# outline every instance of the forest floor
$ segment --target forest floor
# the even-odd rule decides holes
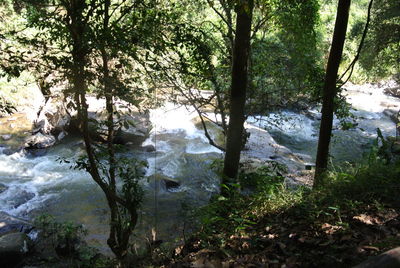
[[[184,245],[175,249],[175,256],[159,265],[165,267],[351,267],[360,263],[370,256],[374,256],[391,249],[400,246],[400,202],[399,189],[400,167],[399,163],[390,165],[374,164],[359,169],[354,174],[348,173],[334,174],[335,179],[326,187],[315,192],[308,189],[288,190],[278,186],[273,190],[263,191],[258,195],[214,200],[205,214],[209,219]]]
[[[287,212],[270,215],[253,226],[238,234],[226,237],[222,234],[214,234],[213,240],[224,240],[222,247],[203,247],[201,239],[195,238],[183,247],[176,250],[177,254],[174,260],[165,267],[350,267],[359,263],[367,258],[396,247],[400,245],[400,212],[399,208],[363,204],[355,209],[348,208],[340,211],[340,215],[336,219],[322,215],[317,219],[312,220],[302,216],[296,209]]]

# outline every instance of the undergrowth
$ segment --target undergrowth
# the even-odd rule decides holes
[[[400,238],[397,234],[400,228],[400,198],[398,194],[400,189],[400,160],[395,157],[388,159],[382,152],[382,147],[375,147],[363,162],[337,168],[328,175],[328,183],[316,191],[306,187],[290,188],[286,186],[281,171],[272,164],[250,172],[241,172],[238,184],[222,185],[231,191],[229,197],[215,196],[208,205],[202,208],[197,214],[201,222],[201,230],[192,237],[191,245],[186,245],[186,252],[199,252],[203,249],[211,250],[206,260],[217,257],[232,266],[246,259],[246,264],[289,264],[295,267],[342,267],[356,264],[366,257],[400,245]]]

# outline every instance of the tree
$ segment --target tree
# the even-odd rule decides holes
[[[243,138],[245,114],[246,90],[248,86],[248,65],[250,50],[250,43],[252,19],[254,4],[253,0],[238,1],[236,8],[237,17],[236,22],[236,32],[233,53],[232,70],[231,75],[232,75],[230,95],[230,106],[229,113],[230,117],[227,136],[226,149],[223,174],[225,177],[222,182],[224,185],[228,183],[237,176],[240,158],[240,154],[243,143]]]
[[[86,155],[76,162],[76,168],[86,170],[104,193],[110,210],[110,232],[107,242],[122,266],[128,253],[131,235],[138,221],[138,211],[143,194],[139,181],[143,174],[140,163],[134,159],[127,159],[117,154],[119,147],[114,144],[116,130],[124,127],[128,123],[121,119],[121,112],[116,109],[116,100],[124,100],[139,106],[145,92],[143,73],[144,55],[155,52],[156,40],[152,38],[158,33],[155,29],[161,17],[160,12],[156,11],[157,1],[93,0],[62,0],[58,1],[27,1],[28,26],[35,28],[36,32],[32,39],[24,38],[25,44],[47,47],[40,56],[48,61],[68,82],[63,92],[68,102],[68,107],[77,111],[78,126],[85,144]],[[106,101],[106,120],[89,118],[87,98],[88,92],[92,92]],[[105,136],[105,144],[94,142],[90,127],[94,124],[98,135]],[[118,186],[118,181],[122,181],[122,186]],[[53,84],[61,80],[55,80]]]
[[[316,163],[316,168],[314,182],[314,187],[320,187],[323,183],[328,164],[329,148],[331,138],[334,108],[334,100],[338,89],[337,86],[337,75],[343,51],[348,21],[351,0],[339,0],[332,43],[326,70],[324,85],[322,93],[323,97],[321,123],[320,127]]]
[[[196,110],[209,143],[222,151],[225,151],[228,128],[229,104],[229,89],[231,82],[232,50],[236,32],[235,25],[236,14],[234,10],[235,1],[211,0],[194,2],[186,0],[174,4],[174,20],[170,20],[172,27],[166,39],[170,52],[157,62],[160,71],[153,75],[166,90],[164,95],[170,94],[170,89],[173,88],[171,100],[184,99],[184,103]],[[286,1],[264,0],[255,2],[253,13],[253,28],[251,34],[251,45],[248,68],[248,85],[245,112],[245,117],[251,114],[264,114],[277,109],[282,109],[313,97],[316,88],[320,88],[323,74],[317,60],[315,27],[318,21],[318,1]],[[210,123],[214,124],[222,135],[212,135],[217,132],[210,131]],[[216,115],[210,116],[210,110]]]

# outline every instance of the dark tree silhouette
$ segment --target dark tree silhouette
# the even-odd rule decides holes
[[[246,92],[248,77],[248,62],[250,50],[250,39],[252,19],[252,14],[254,5],[253,0],[249,0],[245,1],[241,1],[236,8],[237,15],[236,26],[236,33],[233,52],[232,74],[232,78],[230,94],[230,116],[226,146],[226,152],[224,162],[224,176],[223,183],[225,184],[237,176],[240,157],[240,152],[242,147],[245,115],[245,110]]]
[[[337,92],[337,86],[336,86],[338,70],[342,56],[343,48],[346,36],[351,0],[339,0],[331,49],[330,52],[325,77],[323,91],[323,96],[322,113],[316,161],[316,168],[314,182],[314,188],[323,185],[324,175],[327,169],[330,142],[331,138],[334,108],[334,99]]]

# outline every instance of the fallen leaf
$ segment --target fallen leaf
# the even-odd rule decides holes
[[[369,216],[365,214],[361,214],[357,216],[354,216],[353,219],[355,219],[359,221],[368,225],[373,225],[375,221],[375,223],[379,222],[380,221],[376,219],[371,217],[372,216]]]
[[[362,248],[364,249],[376,251],[379,251],[379,248],[371,246],[363,246]]]

